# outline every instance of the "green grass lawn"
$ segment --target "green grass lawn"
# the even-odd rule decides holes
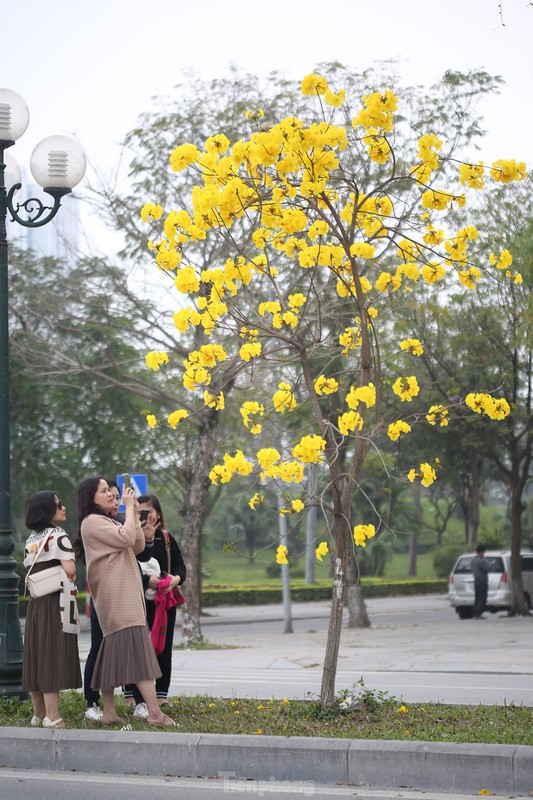
[[[169,698],[171,706],[166,712],[178,723],[175,729],[167,728],[165,732],[269,735],[442,742],[533,745],[532,709],[524,706],[481,706],[471,707],[404,703],[385,692],[370,691],[360,682],[355,703],[343,710],[342,696],[329,708],[323,708],[317,701],[231,699],[203,696]],[[60,695],[60,712],[68,728],[97,730],[100,726],[84,719],[85,701],[82,692],[66,691]],[[0,699],[0,722],[2,726],[28,727],[32,714],[31,702],[13,698]],[[144,721],[131,715],[131,708],[117,697],[117,710],[134,731],[151,730]],[[109,728],[119,730],[121,724]]]
[[[204,588],[211,586],[279,586],[280,578],[269,578],[266,571],[266,567],[275,563],[274,551],[270,549],[257,554],[253,562],[244,557],[231,552],[206,553],[204,559],[204,577],[203,582]],[[391,562],[386,565],[384,579],[389,581],[404,580],[408,578],[408,554],[395,554]],[[417,558],[417,578],[421,580],[430,580],[436,578],[433,567],[432,553],[422,553]],[[329,564],[325,559],[322,564],[317,563],[315,567],[315,577],[317,583],[327,582],[331,580],[330,575]],[[305,569],[304,560],[302,556],[295,565],[298,571],[298,578],[292,579],[302,582],[302,573]]]

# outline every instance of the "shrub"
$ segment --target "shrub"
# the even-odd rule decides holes
[[[433,556],[433,564],[436,576],[439,578],[447,578],[451,572],[455,562],[460,555],[464,552],[465,548],[464,544],[453,543],[444,545],[435,549]]]

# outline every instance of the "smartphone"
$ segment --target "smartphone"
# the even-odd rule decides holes
[[[147,521],[150,511],[149,509],[141,509],[140,512],[140,521],[143,522]]]
[[[129,474],[127,473],[122,474],[123,482],[124,487],[131,488],[131,479]]]

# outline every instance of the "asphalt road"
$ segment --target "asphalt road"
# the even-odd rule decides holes
[[[356,798],[360,800],[465,800],[465,794],[444,793],[403,789],[398,791],[382,790],[368,790],[364,788],[335,785],[321,785],[300,781],[287,782],[265,781],[237,781],[229,777],[225,779],[197,779],[157,778],[145,776],[129,776],[36,772],[0,768],[3,800],[26,800],[37,797],[42,800],[95,800],[144,800],[148,797],[157,800],[211,800],[215,798],[237,796],[243,800],[254,800],[259,797],[275,798],[275,800],[292,800],[296,797],[311,797],[315,800],[332,800],[336,798]],[[498,800],[508,800],[519,797],[516,793],[512,795],[497,794]]]

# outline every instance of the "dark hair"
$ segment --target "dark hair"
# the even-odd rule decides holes
[[[159,517],[158,528],[164,530],[165,525],[164,518],[161,506],[157,496],[150,494],[144,494],[146,495],[141,495],[136,499],[139,504],[149,503],[155,510]]]
[[[486,549],[485,546],[481,545],[478,545],[476,549],[476,553],[479,554],[484,553]]]
[[[40,532],[51,526],[50,523],[57,511],[56,497],[58,499],[59,495],[56,491],[48,490],[43,490],[32,495],[28,503],[25,520],[26,528]]]
[[[94,500],[96,492],[100,483],[103,478],[99,476],[95,476],[86,479],[80,483],[78,490],[77,501],[78,531],[78,536],[74,543],[74,548],[76,556],[85,562],[85,555],[81,533],[81,524],[84,519],[91,514],[104,514],[96,504]]]
[[[113,479],[108,479],[107,482],[109,488],[115,488],[119,489],[118,483]]]

